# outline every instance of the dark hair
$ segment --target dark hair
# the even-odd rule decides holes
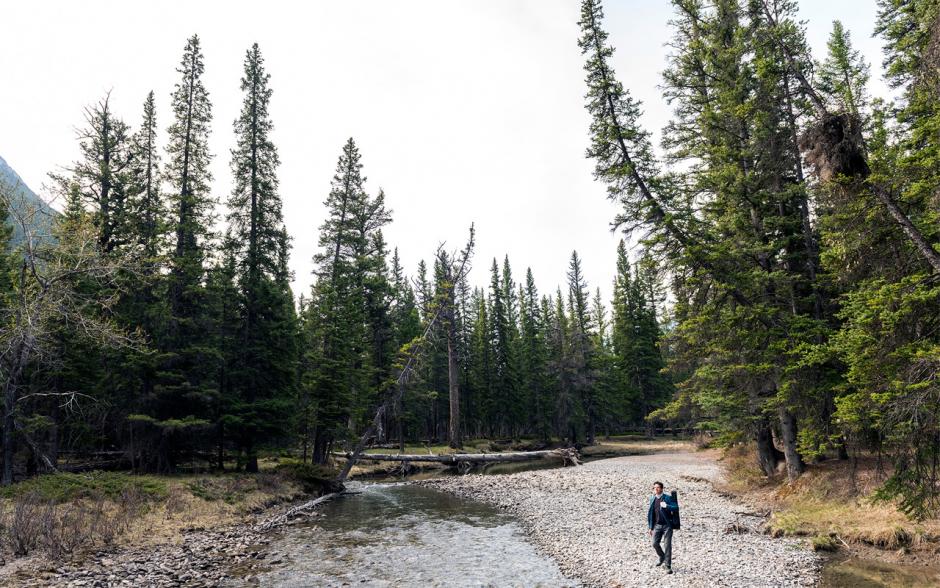
[[[657,482],[654,482],[654,486],[659,486],[661,490],[662,489],[664,488],[663,483],[659,481],[655,481]]]

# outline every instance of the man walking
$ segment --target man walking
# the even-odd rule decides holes
[[[658,566],[665,564],[666,574],[672,574],[671,564],[672,558],[672,538],[674,526],[675,513],[679,507],[674,502],[671,496],[665,495],[663,491],[663,484],[657,480],[653,487],[654,493],[650,500],[648,512],[648,525],[653,547],[659,558]]]

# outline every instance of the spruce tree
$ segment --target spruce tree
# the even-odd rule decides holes
[[[204,60],[198,36],[194,35],[186,43],[178,71],[180,78],[171,97],[171,107],[174,120],[168,128],[167,160],[163,173],[172,207],[172,240],[169,256],[167,282],[169,317],[166,333],[160,342],[162,356],[153,414],[159,419],[190,416],[200,418],[207,416],[215,394],[218,356],[208,337],[210,331],[205,296],[206,263],[211,247],[214,200],[210,193],[211,175],[208,168],[211,156],[207,145],[212,115],[208,94],[203,82]]]
[[[239,346],[232,380],[237,399],[230,405],[239,423],[238,429],[247,471],[257,471],[257,446],[261,438],[277,432],[279,423],[285,420],[295,380],[294,354],[289,343],[295,336],[293,301],[286,268],[289,244],[283,229],[282,207],[277,178],[278,154],[270,136],[273,129],[269,108],[272,91],[259,47],[255,43],[246,53],[241,87],[244,97],[240,115],[233,123],[237,145],[232,151],[233,192],[228,200],[228,219],[241,296]]]
[[[128,198],[128,169],[130,158],[130,142],[129,127],[112,112],[109,93],[102,100],[85,109],[85,127],[78,132],[82,159],[76,162],[71,169],[71,178],[59,180],[77,184],[85,202],[92,207],[92,218],[98,233],[98,245],[103,252],[108,253],[125,243],[131,233],[128,226],[131,220]]]
[[[544,325],[540,300],[531,269],[527,267],[525,287],[520,290],[520,349],[521,381],[525,391],[524,397],[528,414],[527,424],[539,438],[546,442],[549,438],[551,430],[549,417],[551,413],[548,403],[546,379],[547,373]]]
[[[384,244],[380,229],[391,220],[382,195],[372,198],[365,192],[360,153],[352,137],[343,148],[326,202],[327,218],[321,226],[319,242],[321,250],[314,258],[316,278],[311,303],[308,307],[308,363],[314,371],[307,378],[317,404],[316,409],[313,457],[317,463],[325,463],[330,446],[337,440],[348,437],[375,399],[377,378],[384,366],[375,366],[376,350],[386,350],[390,334],[388,318],[390,300]]]
[[[589,445],[594,444],[597,424],[598,410],[595,386],[596,382],[595,365],[595,350],[592,342],[595,326],[591,320],[588,296],[588,287],[583,275],[580,258],[574,250],[570,260],[567,276],[568,280],[568,314],[570,318],[570,367],[572,371],[573,385],[578,396],[586,419],[585,439]]]
[[[827,97],[833,110],[848,113],[859,119],[867,109],[868,97],[866,88],[869,78],[869,68],[858,50],[853,48],[849,32],[845,29],[840,21],[835,20],[827,45],[828,52],[825,60],[818,67],[819,90]]]

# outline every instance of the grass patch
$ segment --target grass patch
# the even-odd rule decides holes
[[[839,544],[836,539],[828,535],[823,535],[819,534],[812,538],[811,545],[814,551],[834,552],[838,550]]]
[[[741,446],[727,449],[722,460],[725,467],[725,480],[719,489],[744,496],[747,501],[773,511],[765,529],[774,536],[809,537],[814,550],[827,550],[816,544],[827,537],[839,543],[874,547],[885,550],[912,549],[936,549],[940,540],[940,519],[918,523],[909,519],[892,504],[874,500],[874,495],[884,475],[875,459],[860,458],[853,469],[850,461],[829,460],[808,466],[807,470],[794,484],[789,484],[783,473],[772,479],[765,478],[757,467],[753,448]]]
[[[685,452],[697,450],[695,444],[689,439],[673,436],[653,438],[626,435],[628,436],[612,436],[608,438],[599,438],[599,442],[592,446],[586,446],[581,449],[581,454],[586,457],[611,457],[624,455],[644,455],[669,452]]]
[[[311,494],[323,494],[340,489],[334,481],[338,474],[337,470],[320,465],[304,463],[298,460],[288,458],[282,460],[276,467],[277,474],[285,477],[300,485],[304,492]]]
[[[95,471],[84,473],[57,473],[40,475],[3,488],[0,492],[0,497],[13,498],[30,495],[42,500],[60,503],[86,498],[103,497],[115,501],[128,492],[133,492],[151,500],[162,500],[168,495],[168,488],[165,481],[154,476],[138,476],[123,472],[112,472]]]

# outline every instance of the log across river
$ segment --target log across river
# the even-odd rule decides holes
[[[573,449],[553,449],[548,450],[513,452],[489,453],[413,454],[367,453],[360,454],[357,459],[363,461],[428,462],[455,465],[460,463],[481,464],[519,462],[530,461],[548,458],[558,458],[563,460],[566,464],[570,463],[574,465],[579,464],[577,451]],[[334,453],[335,456],[350,459],[354,458],[352,452]]]

